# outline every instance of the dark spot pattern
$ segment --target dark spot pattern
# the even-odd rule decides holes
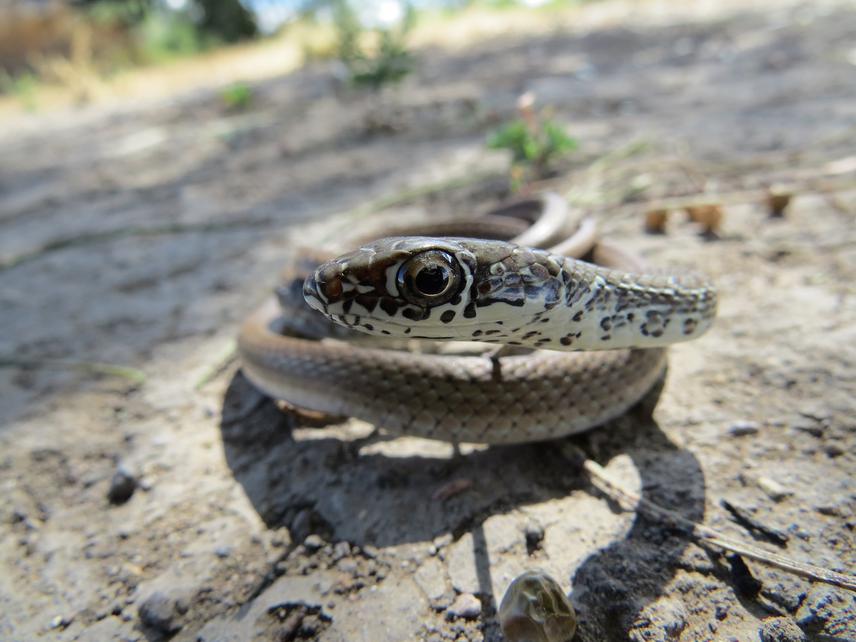
[[[378,298],[373,296],[367,295],[357,295],[354,300],[357,303],[365,308],[369,313],[373,312],[378,303]]]
[[[387,297],[382,297],[380,301],[380,307],[385,313],[391,317],[395,317],[400,306],[394,299]]]

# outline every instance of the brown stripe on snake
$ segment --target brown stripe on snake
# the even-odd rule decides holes
[[[494,241],[410,238],[358,244],[363,247],[319,268],[305,287],[308,302],[337,322],[385,336],[338,335],[348,342],[311,340],[298,337],[290,326],[295,318],[320,320],[315,311],[290,301],[281,309],[271,302],[247,319],[238,338],[246,376],[268,394],[309,409],[358,417],[393,432],[457,441],[508,443],[548,439],[589,429],[625,412],[655,384],[665,368],[666,352],[660,347],[622,349],[615,346],[657,345],[698,336],[707,329],[715,313],[715,291],[700,277],[646,275],[637,261],[604,243],[595,244],[593,226],[584,223],[576,234],[566,236],[575,225],[570,212],[558,197],[548,195],[527,205],[531,230],[543,231],[542,219],[559,223],[539,242],[557,249],[550,252]],[[492,358],[490,354],[416,354],[405,348],[413,335],[529,346],[526,353]],[[614,270],[574,260],[564,254],[582,255],[594,245],[594,260]],[[583,346],[601,349],[597,352],[567,352]],[[533,206],[553,217],[531,216]]]

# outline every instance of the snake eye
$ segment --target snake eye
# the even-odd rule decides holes
[[[461,277],[461,269],[455,259],[447,253],[439,250],[430,250],[412,257],[402,264],[397,273],[397,282],[401,295],[411,303],[422,306],[443,304],[453,298],[460,291]]]

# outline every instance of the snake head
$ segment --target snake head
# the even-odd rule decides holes
[[[605,350],[633,347],[656,347],[697,337],[711,325],[716,309],[716,292],[705,279],[627,273],[500,241],[415,237],[394,237],[374,242],[322,265],[304,282],[303,295],[309,305],[339,324],[370,334],[419,339],[467,340],[555,350]]]
[[[367,333],[405,338],[454,339],[500,342],[509,338],[507,330],[516,319],[527,319],[556,305],[561,284],[558,262],[544,251],[525,248],[506,242],[458,238],[394,237],[380,240],[321,265],[304,283],[304,297],[308,304],[335,322]]]
[[[454,338],[447,325],[460,315],[469,314],[478,264],[470,240],[405,237],[393,237],[374,242],[319,266],[304,284],[304,297],[308,304],[334,321],[368,333],[411,338]]]

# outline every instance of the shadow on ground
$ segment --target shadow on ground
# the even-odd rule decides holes
[[[568,495],[588,486],[578,464],[564,456],[556,442],[494,447],[464,455],[444,457],[360,453],[365,447],[384,439],[377,433],[351,441],[332,437],[301,439],[294,438],[295,420],[255,390],[239,372],[233,378],[224,398],[221,429],[227,463],[257,512],[269,528],[287,527],[297,543],[314,532],[328,540],[381,548],[416,542],[429,542],[447,533],[455,539],[472,531],[474,560],[484,614],[491,620],[496,612],[491,575],[491,553],[482,526],[489,517]],[[618,639],[624,636],[644,606],[661,594],[675,571],[689,540],[639,516],[624,539],[590,555],[571,576],[556,579],[573,587],[572,598],[580,613],[580,639]],[[659,388],[640,407],[597,431],[568,439],[593,459],[605,463],[621,453],[631,458],[640,477],[643,497],[675,511],[696,523],[704,516],[705,481],[699,463],[691,453],[674,445],[649,415]],[[431,497],[446,482],[460,479],[474,480],[473,488],[444,502]],[[488,622],[488,628],[496,628],[496,621]]]

